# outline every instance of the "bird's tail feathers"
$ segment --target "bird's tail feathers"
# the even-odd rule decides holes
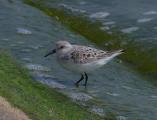
[[[120,49],[122,50],[118,50],[111,52],[108,53],[108,57],[106,57],[106,63],[115,57],[123,53],[124,50]]]
[[[117,50],[110,53],[111,56],[114,57],[115,57],[125,52],[124,51],[123,49],[119,49],[121,50]]]
[[[107,63],[115,57],[123,53],[123,50],[115,50],[117,51],[109,52],[103,57],[105,58],[103,58],[98,61],[96,61],[96,64],[101,65],[103,65]]]

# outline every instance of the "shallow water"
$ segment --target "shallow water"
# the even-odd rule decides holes
[[[66,91],[71,95],[76,92],[82,92],[94,97],[103,101],[103,105],[104,111],[110,111],[114,112],[119,116],[128,120],[140,120],[138,119],[147,120],[157,120],[157,88],[153,86],[150,82],[143,80],[147,78],[145,78],[134,71],[118,59],[113,60],[108,64],[102,68],[90,75],[89,76],[89,83],[87,89],[84,89],[84,87],[76,88],[73,84],[80,76],[62,69],[53,56],[48,58],[43,57],[47,51],[53,48],[56,41],[62,39],[67,39],[72,43],[88,45],[95,46],[83,37],[77,34],[70,31],[59,23],[38,10],[22,3],[20,0],[12,0],[12,2],[8,2],[7,0],[2,0],[0,3],[0,44],[0,48],[6,49],[11,51],[19,61],[22,65],[27,66],[30,70],[36,73],[35,78],[50,85],[53,85],[60,82],[59,87],[64,90],[62,91]],[[118,28],[123,22],[121,21],[125,20],[128,21],[127,16],[124,16],[128,14],[126,10],[128,6],[125,6],[121,12],[115,11],[115,17],[114,15],[114,11],[111,11],[112,4],[117,4],[117,7],[121,7],[115,0],[113,3],[107,3],[100,1],[98,2],[93,0],[92,2],[75,1],[71,2],[65,1],[66,4],[76,6],[77,2],[77,7],[84,6],[85,10],[89,15],[93,14],[97,12],[106,11],[105,15],[101,17],[106,21],[104,22],[111,22],[108,24],[115,24]],[[146,12],[150,10],[147,9],[141,9],[141,11],[137,10],[136,15],[133,15],[134,11],[128,15],[137,21],[143,21],[137,19],[142,19],[142,16],[145,17]],[[126,19],[120,20],[117,14],[118,14],[126,17]],[[49,79],[40,79],[42,75]],[[132,24],[140,29],[141,25],[136,26],[136,24]],[[102,4],[104,9],[99,9]],[[151,12],[151,15],[155,16],[156,14]],[[155,7],[150,7],[155,11]],[[91,8],[95,8],[92,12]],[[107,12],[110,13],[107,16]],[[122,29],[126,29],[123,26]],[[136,23],[139,24],[144,24],[142,23]],[[113,16],[112,19],[109,18]],[[141,15],[141,18],[138,17]],[[132,25],[126,26],[129,27]]]
[[[122,29],[126,29],[132,27],[137,27],[140,29],[133,31],[129,32],[130,36],[143,40],[142,38],[146,38],[146,37],[150,38],[150,35],[152,38],[156,38],[157,37],[155,28],[157,24],[156,20],[157,18],[157,9],[156,7],[157,1],[153,0],[130,0],[119,0],[121,1],[115,0],[106,1],[102,0],[85,0],[87,1],[79,0],[62,0],[62,2],[56,2],[57,7],[61,7],[65,9],[68,9],[74,12],[78,12],[83,13],[87,16],[88,16],[94,20],[99,20],[105,23],[108,22],[114,22],[114,24],[107,25],[111,28],[115,28],[120,30]],[[52,4],[53,7],[54,3],[53,4],[52,2],[47,4]],[[156,43],[156,40],[152,41]],[[80,12],[83,11],[85,12]],[[113,8],[114,6],[114,10]]]

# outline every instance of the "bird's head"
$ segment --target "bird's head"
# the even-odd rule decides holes
[[[72,45],[67,41],[59,41],[57,42],[56,43],[56,48],[47,53],[44,57],[46,57],[52,54],[57,53],[65,53],[69,51],[72,47]]]

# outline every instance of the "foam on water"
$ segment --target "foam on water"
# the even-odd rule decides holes
[[[26,64],[25,67],[30,70],[32,70],[35,71],[33,70],[38,71],[48,71],[46,72],[50,71],[50,68],[37,64],[36,64],[28,63],[30,64]]]
[[[88,17],[93,18],[102,19],[107,17],[111,14],[108,12],[97,12],[92,14]]]
[[[23,34],[27,35],[28,33],[28,35],[33,33],[29,30],[25,28],[17,28],[17,33],[19,34]]]
[[[148,22],[153,20],[153,18],[140,18],[142,19],[138,19],[137,22],[139,23],[143,23]]]
[[[111,21],[107,22],[103,22],[103,25],[112,25],[116,23],[115,21]]]
[[[126,33],[131,33],[136,31],[140,28],[135,26],[133,27],[132,27],[121,29],[121,32]]]
[[[104,116],[104,110],[103,109],[96,106],[93,106],[91,109],[92,112],[96,113],[101,116]]]
[[[17,44],[25,44],[25,42],[23,41],[18,41]]]
[[[5,41],[9,41],[9,39],[7,38],[3,38],[0,40]]]
[[[93,96],[90,96],[87,94],[79,92],[80,93],[71,93],[70,96],[73,100],[82,101],[87,101],[93,98],[91,97]]]
[[[143,15],[156,15],[157,13],[157,11],[151,10],[153,11],[148,11],[143,13]]]
[[[18,45],[16,44],[11,44],[8,46],[12,47],[16,47]]]
[[[153,98],[151,99],[157,100],[157,95],[153,95],[149,97]]]
[[[66,9],[71,11],[72,12],[87,13],[86,12],[86,10],[80,9],[75,8],[63,3],[57,5],[60,7],[62,7]]]
[[[88,3],[84,1],[82,1],[78,3],[81,5],[84,5]]]
[[[124,116],[117,116],[117,120],[126,120],[128,119]]]
[[[106,30],[110,30],[110,27],[106,26],[102,26],[101,28],[100,26],[100,29],[106,31]]]
[[[106,92],[106,94],[112,96],[116,97],[120,95],[118,93],[114,93]]]
[[[31,49],[25,48],[27,49],[25,49],[19,50],[24,53],[28,53],[31,52]]]
[[[29,63],[32,62],[31,58],[25,57],[26,58],[22,58],[21,60]]]

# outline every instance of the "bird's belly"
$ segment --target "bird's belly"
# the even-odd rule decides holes
[[[59,60],[59,62],[64,68],[69,70],[72,71],[80,73],[85,72],[89,73],[90,72],[94,71],[94,70],[99,68],[103,65],[93,63],[79,64],[71,62]]]

